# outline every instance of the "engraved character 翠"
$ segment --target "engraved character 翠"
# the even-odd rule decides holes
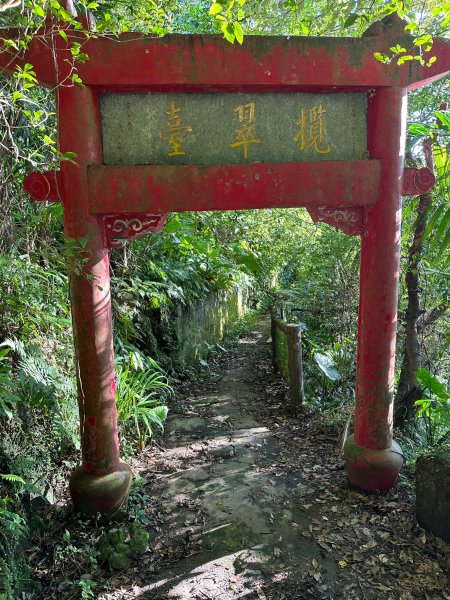
[[[237,136],[236,141],[230,144],[231,149],[232,148],[243,146],[244,152],[244,157],[247,161],[248,157],[249,145],[255,143],[261,143],[261,139],[256,136],[255,121],[255,102],[251,102],[244,105],[243,104],[238,106],[234,109],[235,117],[241,125],[236,131]]]

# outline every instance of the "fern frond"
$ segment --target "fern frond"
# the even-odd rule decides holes
[[[26,485],[25,481],[20,476],[13,474],[1,474],[0,472],[0,478],[9,482],[14,483],[18,483],[22,485]]]

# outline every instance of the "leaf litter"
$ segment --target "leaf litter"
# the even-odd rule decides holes
[[[449,576],[450,560],[449,545],[420,527],[415,519],[412,474],[405,468],[397,488],[387,493],[366,494],[349,488],[346,481],[344,460],[339,449],[340,432],[324,423],[319,415],[305,412],[295,419],[284,415],[288,397],[286,385],[272,371],[270,357],[264,344],[246,345],[246,360],[252,360],[253,384],[259,400],[258,404],[249,404],[248,410],[262,426],[267,427],[277,442],[277,457],[258,454],[260,444],[249,444],[256,453],[254,472],[267,474],[271,482],[296,475],[301,481],[293,490],[293,499],[307,517],[308,523],[306,527],[286,516],[288,526],[301,538],[317,546],[317,555],[299,572],[286,570],[283,563],[285,550],[282,539],[272,550],[273,558],[279,565],[269,578],[256,569],[233,573],[225,567],[221,572],[206,570],[182,599],[212,598],[219,600],[248,597],[263,600],[329,599],[334,600],[450,600]],[[164,438],[133,460],[133,468],[145,483],[131,503],[129,519],[142,522],[150,534],[150,546],[133,567],[119,572],[112,572],[96,561],[95,543],[111,524],[80,520],[71,512],[65,487],[56,491],[57,502],[38,510],[43,526],[34,531],[27,551],[33,579],[42,590],[26,597],[65,600],[81,597],[80,581],[89,577],[95,582],[95,597],[104,600],[136,598],[161,599],[175,597],[165,588],[152,587],[149,583],[161,581],[187,557],[196,555],[205,549],[204,532],[208,530],[208,515],[201,498],[194,498],[187,492],[174,499],[167,496],[167,480],[202,464],[234,459],[234,452],[216,454],[216,442],[206,435],[201,439],[193,439],[191,444],[178,447]],[[189,402],[193,396],[214,394],[223,371],[239,356],[240,349],[212,362],[210,378],[180,393],[178,405],[171,407],[172,413],[208,416],[207,407]],[[267,520],[270,527],[276,528],[283,500],[277,499]],[[226,537],[229,523],[225,522],[220,532]],[[334,576],[330,577],[329,564],[335,564]],[[65,531],[70,531],[70,544],[65,539]],[[266,492],[276,488],[269,482]],[[261,543],[266,532],[261,532]]]

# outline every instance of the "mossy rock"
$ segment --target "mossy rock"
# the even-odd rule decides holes
[[[143,554],[146,550],[148,546],[149,540],[149,533],[140,525],[135,523],[129,528],[130,536],[129,545],[131,553],[135,556],[139,556]]]
[[[105,532],[98,541],[99,557],[113,569],[120,570],[128,568],[132,565],[134,561],[144,554],[148,546],[149,538],[149,533],[140,525],[135,523],[128,527],[122,527],[109,532]]]
[[[122,551],[117,550],[117,552],[111,552],[108,557],[107,561],[109,565],[112,569],[119,570],[126,569],[132,566],[132,560],[128,557],[127,553],[123,553]]]

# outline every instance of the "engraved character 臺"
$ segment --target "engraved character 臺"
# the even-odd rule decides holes
[[[186,155],[186,151],[181,148],[184,142],[184,136],[185,132],[192,132],[192,127],[190,126],[182,125],[181,108],[177,106],[175,101],[170,102],[170,108],[167,112],[168,118],[168,128],[160,131],[160,138],[163,139],[167,134],[169,143],[173,150],[167,154],[171,157],[173,156]]]

